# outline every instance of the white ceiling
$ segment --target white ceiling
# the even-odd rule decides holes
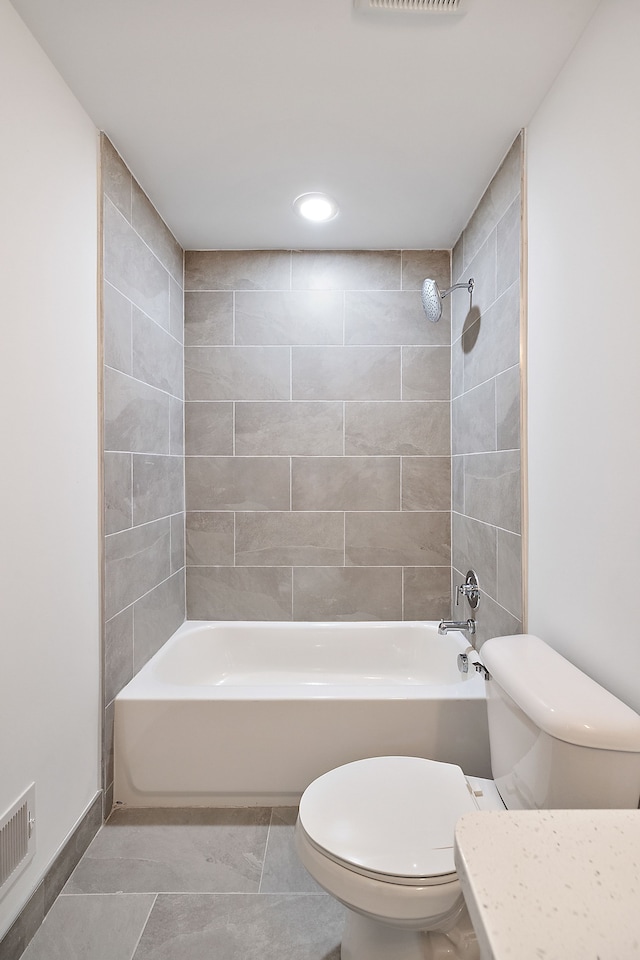
[[[14,5],[96,124],[107,133],[185,249],[296,248],[451,248],[519,129],[528,123],[596,8],[598,0],[473,0],[465,17],[448,17],[422,13],[356,13],[350,0],[12,0]],[[290,206],[297,194],[319,189],[338,199],[341,214],[331,223],[316,226],[300,221]]]

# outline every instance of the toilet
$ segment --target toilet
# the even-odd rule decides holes
[[[329,771],[310,784],[301,798],[295,834],[296,849],[304,866],[320,885],[348,909],[340,953],[342,960],[478,960],[479,951],[454,866],[454,827],[460,815],[474,810],[637,808],[640,795],[640,716],[533,635],[492,638],[482,646],[482,659],[488,671],[487,704],[493,780],[469,777],[456,765],[414,757],[392,756],[358,760]]]

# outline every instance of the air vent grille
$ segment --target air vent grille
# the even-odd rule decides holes
[[[4,815],[0,820],[0,896],[2,896],[28,863],[35,851],[35,784],[32,784]]]
[[[461,14],[466,12],[468,5],[468,0],[354,0],[355,5],[359,10],[378,11],[409,11],[442,14]]]

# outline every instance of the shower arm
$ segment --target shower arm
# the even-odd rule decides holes
[[[440,297],[443,299],[451,292],[456,289],[463,288],[467,289],[470,295],[472,294],[474,286],[474,278],[465,283],[458,283],[450,287],[443,292],[440,293]]]

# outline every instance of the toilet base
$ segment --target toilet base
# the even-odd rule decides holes
[[[408,929],[381,922],[347,909],[345,927],[341,947],[341,960],[480,960],[479,947],[467,911],[463,910],[456,925],[447,932]]]

